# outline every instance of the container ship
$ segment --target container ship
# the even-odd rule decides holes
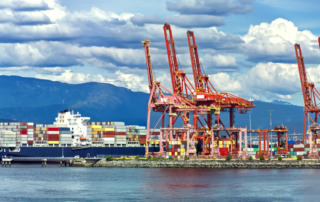
[[[127,125],[123,122],[90,122],[90,117],[82,117],[79,112],[75,113],[71,110],[65,110],[58,113],[54,123],[49,125],[41,124],[35,124],[31,122],[10,122],[0,123],[0,154],[1,158],[6,157],[73,157],[77,156],[83,158],[112,156],[116,157],[125,156],[144,156],[146,143],[146,128],[143,126],[131,125]],[[158,152],[160,146],[155,142],[151,149]],[[158,130],[154,134],[160,133]]]

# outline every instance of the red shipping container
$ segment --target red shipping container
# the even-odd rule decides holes
[[[28,144],[33,144],[33,141],[27,141]]]
[[[47,131],[59,131],[59,128],[53,127],[49,127],[51,128],[47,128]]]
[[[31,126],[28,125],[27,128],[29,129],[33,129],[35,127]]]
[[[20,125],[23,126],[27,125],[27,123],[25,122],[21,122]]]
[[[27,134],[26,130],[25,132],[21,131],[20,134],[23,135],[27,135]]]
[[[126,132],[116,132],[116,135],[126,135]]]
[[[139,143],[142,144],[146,144],[146,140],[139,140]]]
[[[293,148],[293,151],[296,152],[301,151],[305,151],[304,148]]]
[[[116,136],[114,135],[105,135],[104,133],[103,137],[108,138],[114,138]]]

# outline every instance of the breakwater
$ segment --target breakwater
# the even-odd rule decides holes
[[[226,169],[242,169],[246,168],[251,169],[269,169],[273,168],[277,169],[298,168],[302,168],[315,169],[320,168],[320,161],[316,160],[290,161],[277,161],[275,160],[271,161],[265,160],[267,161],[233,161],[235,160],[229,161],[203,160],[174,161],[166,160],[161,161],[143,160],[119,160],[107,161],[103,159],[95,163],[88,163],[84,161],[80,162],[76,162],[71,165],[77,167],[111,167],[134,168],[203,168]]]

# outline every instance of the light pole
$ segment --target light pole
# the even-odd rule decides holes
[[[251,134],[251,111],[249,111],[249,119],[250,133],[250,149],[252,147],[252,143]]]
[[[271,154],[271,159],[272,157],[272,111],[274,110],[269,110],[270,114],[270,123],[271,137],[271,142],[270,140],[271,144],[271,150],[270,148]],[[269,146],[269,145],[268,144],[268,146]]]

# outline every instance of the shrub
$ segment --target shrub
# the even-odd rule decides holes
[[[253,157],[251,156],[249,156],[248,160],[251,161],[253,160]]]
[[[190,160],[191,159],[187,156],[184,157],[185,162],[186,160]]]
[[[148,155],[147,160],[152,160],[152,158],[153,157],[149,156]]]
[[[266,159],[262,156],[260,156],[260,160],[262,161]]]
[[[138,155],[137,157],[136,155],[135,160],[139,160],[140,159]]]
[[[230,161],[232,158],[231,154],[228,154],[226,158],[226,161]]]
[[[121,158],[122,160],[126,160],[126,156],[122,156]]]
[[[107,158],[106,156],[106,161],[112,161],[113,160],[112,156],[108,156]]]
[[[175,159],[173,157],[169,157],[169,161],[170,159],[171,161]]]
[[[280,155],[278,158],[279,161],[282,161],[282,157]]]
[[[299,156],[298,155],[297,160],[301,161],[303,159],[301,158],[303,157]]]

